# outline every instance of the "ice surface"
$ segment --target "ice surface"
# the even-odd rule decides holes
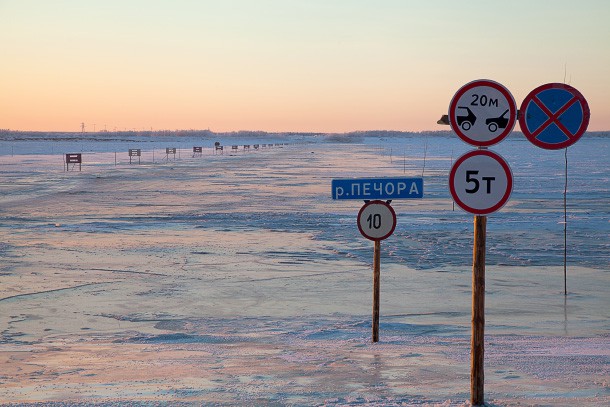
[[[213,139],[159,138],[56,140],[41,138],[0,140],[0,220],[2,265],[0,269],[0,401],[6,404],[83,405],[414,405],[465,406],[469,397],[470,301],[472,249],[472,216],[453,208],[446,181],[451,163],[470,147],[443,134],[402,137],[346,137],[228,138],[222,144],[288,143],[282,147],[213,155]],[[610,404],[610,250],[610,170],[608,156],[610,137],[584,137],[568,151],[568,297],[563,296],[563,213],[564,151],[542,151],[517,135],[492,148],[509,161],[516,181],[510,203],[488,219],[486,306],[486,399],[491,405],[600,406]],[[355,221],[361,202],[331,200],[330,183],[334,177],[420,176],[424,173],[424,200],[393,201],[399,222],[394,235],[382,242],[380,344],[370,343],[372,243],[359,236]],[[83,152],[83,172],[64,172],[62,153]],[[142,164],[129,164],[128,148],[142,148]],[[179,147],[176,160],[164,158],[165,147]],[[192,157],[192,146],[203,145],[203,157]]]

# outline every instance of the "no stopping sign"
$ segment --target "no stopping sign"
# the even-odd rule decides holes
[[[358,227],[361,234],[367,239],[377,241],[383,240],[390,236],[394,231],[396,226],[396,215],[394,209],[386,202],[378,200],[373,200],[363,205],[358,214]]]
[[[546,149],[554,150],[568,147],[580,139],[587,129],[590,117],[590,111],[587,101],[579,91],[568,85],[560,83],[550,83],[536,88],[528,94],[521,105],[520,126],[523,133],[534,145]]]

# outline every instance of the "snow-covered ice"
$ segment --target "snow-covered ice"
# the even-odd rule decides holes
[[[213,155],[214,138],[174,137],[105,137],[57,140],[37,136],[24,140],[0,137],[0,229],[3,237],[0,246],[0,403],[20,405],[402,405],[469,406],[470,308],[473,216],[453,207],[446,182],[452,161],[471,148],[448,133],[352,137],[247,135],[219,138],[224,145],[240,145],[238,152]],[[568,150],[568,296],[563,295],[563,214],[564,152],[539,150],[518,134],[492,148],[510,163],[516,181],[510,201],[499,213],[489,215],[487,245],[485,392],[488,404],[496,406],[601,406],[610,404],[610,167],[608,163],[610,137],[598,134],[583,138]],[[382,242],[380,343],[371,344],[372,243],[359,234],[355,220],[361,201],[333,201],[329,195],[332,178],[416,175],[424,177],[424,200],[392,201],[399,220],[394,235]],[[82,171],[64,172],[63,153],[83,153]],[[286,143],[286,145],[244,152],[242,144]],[[129,164],[128,148],[142,148],[142,164]],[[178,147],[176,159],[164,157],[166,147]],[[203,157],[192,157],[192,146],[204,146]]]

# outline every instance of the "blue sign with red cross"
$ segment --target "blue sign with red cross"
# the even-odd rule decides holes
[[[521,105],[519,116],[520,127],[525,136],[535,145],[542,148],[554,150],[567,147],[575,143],[586,131],[590,117],[590,112],[588,104],[583,95],[576,89],[568,85],[560,83],[551,83],[540,86],[529,93]]]

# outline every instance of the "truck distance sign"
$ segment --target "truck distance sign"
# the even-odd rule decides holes
[[[475,80],[461,87],[455,94],[450,103],[448,116],[452,130],[466,143],[479,147],[486,147],[498,143],[511,133],[517,120],[517,109],[515,101],[511,93],[503,85],[491,80]]]

